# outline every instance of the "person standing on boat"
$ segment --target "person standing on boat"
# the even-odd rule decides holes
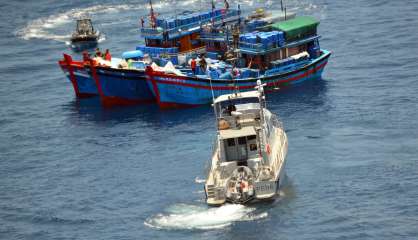
[[[140,20],[141,24],[141,27],[144,28],[144,24],[145,22],[143,17],[142,16]]]
[[[229,10],[229,4],[227,0],[224,0],[225,9],[228,10]]]
[[[102,57],[103,56],[99,48],[96,48],[95,55],[95,57]]]
[[[105,56],[104,56],[106,61],[111,61],[111,55],[109,49],[106,49]]]
[[[191,59],[191,63],[190,63],[193,74],[196,74],[196,61],[194,57]]]
[[[200,61],[200,66],[204,72],[206,71],[207,63],[205,59],[205,57],[206,56],[202,55]]]
[[[83,62],[89,62],[90,58],[90,56],[88,52],[88,50],[87,52],[86,50],[82,52],[83,60]]]

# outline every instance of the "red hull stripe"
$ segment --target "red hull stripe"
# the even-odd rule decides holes
[[[99,79],[96,72],[96,67],[95,69],[93,60],[90,59],[89,66],[90,68],[91,76],[95,82],[98,90],[98,92],[102,102],[104,101],[105,96],[103,92],[102,87],[100,83]]]
[[[72,83],[76,96],[76,97],[80,97],[80,94],[77,82],[74,74],[74,70],[72,64],[73,63],[72,59],[70,55],[64,54],[64,61],[70,75],[70,79]]]
[[[316,72],[324,68],[327,63],[327,61],[325,61],[325,62],[306,72],[296,76],[282,80],[267,83],[267,86],[275,86],[278,84],[294,81],[295,81],[308,76],[311,74]],[[195,88],[208,89],[210,90],[212,88],[210,86],[200,85],[196,84],[173,81],[161,80],[153,78],[152,78],[154,90],[156,90],[155,82],[161,84],[177,85]],[[213,86],[212,90],[233,90],[237,88],[234,86]],[[249,85],[245,86],[239,86],[240,89],[250,89],[254,88],[255,85]],[[186,80],[187,78],[188,77],[179,76],[179,77],[175,79],[182,79]],[[155,76],[167,77],[167,75],[162,75],[158,74]],[[159,99],[159,96],[157,96],[157,99]]]
[[[88,98],[92,97],[97,96],[97,94],[91,93],[82,93],[79,91],[78,84],[75,77],[74,70],[75,69],[84,70],[84,63],[79,61],[73,61],[70,55],[64,54],[64,60],[57,61],[64,72],[66,69],[70,75],[70,80],[73,86],[76,96],[76,97],[81,98]],[[66,55],[70,57],[66,57],[66,56]]]
[[[117,97],[111,97],[105,96],[100,98],[103,106],[105,107],[122,106],[127,106],[140,104],[144,104],[156,102],[153,100],[135,100]]]
[[[202,105],[190,104],[175,103],[169,102],[160,102],[158,104],[161,109],[177,109],[188,108],[201,106]]]

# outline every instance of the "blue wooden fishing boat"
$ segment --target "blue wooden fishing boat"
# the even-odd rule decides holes
[[[123,61],[127,62],[132,61],[132,64],[97,64],[93,62],[89,67],[88,71],[91,77],[97,84],[99,95],[104,106],[125,105],[153,102],[155,98],[147,84],[145,73],[145,67],[153,61],[163,66],[169,61],[176,65],[185,63],[186,59],[193,55],[204,53],[206,50],[204,43],[200,40],[200,33],[202,28],[208,25],[214,26],[227,25],[237,22],[241,19],[240,10],[228,9],[217,9],[213,6],[212,11],[196,12],[186,12],[182,14],[176,15],[171,18],[161,18],[156,16],[150,0],[150,14],[147,21],[141,18],[141,34],[145,41],[145,45],[137,46],[136,51],[127,52],[123,54]]]
[[[111,62],[107,63],[111,65],[95,63],[94,60],[90,60],[90,64],[86,65],[89,74],[96,84],[102,105],[108,107],[118,105],[129,105],[145,103],[150,103],[156,101],[146,82],[146,78],[144,72],[146,63],[142,61],[143,53],[140,51],[131,51],[129,52],[125,52],[122,56],[123,59],[119,59],[113,58]],[[122,62],[127,65],[121,65]]]
[[[168,73],[148,66],[146,71],[148,83],[161,108],[185,106],[192,106],[211,103],[215,97],[235,91],[247,91],[254,88],[258,79],[266,84],[266,90],[276,90],[281,87],[309,80],[320,79],[331,53],[325,49],[320,49],[319,42],[320,37],[317,33],[318,21],[311,17],[302,16],[272,24],[263,31],[244,34],[233,34],[229,36],[226,32],[224,41],[231,45],[236,45],[236,48],[230,48],[229,57],[223,61],[202,57],[199,61],[204,60],[203,64],[196,71],[184,70],[179,74]],[[219,34],[215,37],[219,40]]]
[[[59,65],[64,73],[73,85],[75,95],[79,98],[84,98],[96,96],[98,95],[98,90],[95,81],[91,77],[88,71],[84,65],[84,61],[74,61],[70,55],[64,53],[64,58],[58,62]]]

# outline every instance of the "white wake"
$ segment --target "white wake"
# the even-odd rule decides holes
[[[230,204],[215,208],[183,204],[178,204],[168,208],[166,214],[159,214],[146,220],[144,223],[147,226],[159,229],[193,229],[206,230],[223,228],[229,226],[235,222],[242,221],[251,221],[267,217],[268,216],[267,212],[260,213],[256,213],[256,209],[242,205]]]
[[[97,5],[85,8],[76,8],[60,13],[37,19],[31,21],[24,27],[16,31],[15,34],[20,37],[26,40],[35,39],[43,39],[61,41],[66,41],[70,37],[69,32],[65,33],[56,33],[64,26],[70,24],[74,24],[75,20],[76,19],[88,16],[90,17],[94,15],[109,13],[118,13],[122,11],[136,11],[144,9],[144,4],[122,4],[120,5]],[[155,8],[161,8],[165,6],[165,3],[156,4]],[[95,22],[93,18],[93,24]],[[72,27],[70,31],[73,31]]]

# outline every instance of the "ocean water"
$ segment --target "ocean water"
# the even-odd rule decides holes
[[[76,17],[90,14],[97,28],[105,34],[100,48],[110,48],[114,56],[132,49],[141,42],[138,29],[138,18],[146,12],[145,1],[39,1],[11,1],[0,3],[0,58],[0,194],[0,239],[339,239],[418,239],[418,34],[418,1],[361,0],[345,1],[311,0],[286,0],[289,11],[312,15],[320,19],[321,46],[334,52],[321,80],[289,88],[268,96],[268,107],[282,118],[289,137],[289,152],[287,158],[288,183],[282,190],[280,199],[272,203],[247,206],[228,205],[218,208],[208,208],[204,201],[203,182],[205,165],[211,154],[211,145],[215,132],[212,111],[209,106],[172,111],[161,111],[154,105],[107,109],[101,107],[98,99],[76,100],[71,86],[56,64],[64,52],[71,53],[66,44]],[[210,8],[209,1],[154,1],[156,11],[163,14],[189,9]],[[244,9],[253,9],[260,6],[279,8],[279,1],[249,1],[240,1]]]

